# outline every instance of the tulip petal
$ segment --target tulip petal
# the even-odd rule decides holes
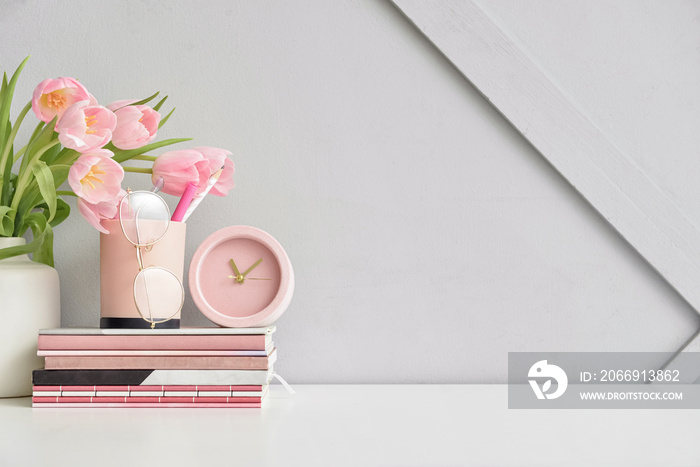
[[[162,191],[167,194],[178,196],[182,195],[188,183],[193,183],[200,187],[198,191],[203,190],[210,175],[207,161],[200,152],[193,150],[177,150],[164,153],[159,156],[154,163],[152,179],[154,183],[162,176],[164,183]]]
[[[210,194],[217,196],[226,196],[230,190],[235,186],[234,182],[233,177],[235,169],[232,159],[226,158],[223,171],[219,178],[217,182],[210,191]]]
[[[94,204],[88,202],[81,198],[78,198],[77,203],[78,210],[88,223],[94,227],[99,231],[106,234],[110,233],[103,223],[106,220],[114,218],[117,212],[117,206],[118,200],[115,196],[115,199],[108,202],[102,202]]]

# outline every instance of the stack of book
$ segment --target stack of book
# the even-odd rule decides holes
[[[33,407],[261,407],[266,395],[273,372],[277,352],[271,339],[276,327],[260,328],[238,328],[124,329],[64,328],[40,330],[38,340],[38,355],[45,357],[45,368],[33,372]]]

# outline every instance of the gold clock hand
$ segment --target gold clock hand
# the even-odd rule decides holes
[[[231,260],[229,262],[234,272],[235,276],[237,276],[241,275],[241,274],[236,265],[233,259],[229,259]]]
[[[273,279],[267,278],[244,278],[244,280],[271,280]],[[226,277],[230,279],[238,279],[239,276],[227,275]],[[242,282],[241,280],[240,282]]]
[[[243,282],[245,278],[240,272],[237,267],[233,259],[231,258],[229,262],[233,270],[236,275],[234,276],[228,276],[235,278],[237,282],[242,283],[244,283]]]
[[[245,276],[261,263],[263,260],[262,258],[257,261],[250,267],[244,272],[241,274],[245,279]]]

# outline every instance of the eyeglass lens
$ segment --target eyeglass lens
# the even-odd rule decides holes
[[[137,308],[144,319],[150,322],[168,320],[178,313],[182,306],[184,297],[181,283],[173,273],[160,267],[148,267],[140,272],[136,277],[134,283],[134,297]]]
[[[160,196],[150,192],[134,192],[126,195],[120,204],[120,209],[119,213],[123,231],[128,241],[135,245],[144,246],[150,245],[160,240],[168,230],[170,213],[166,203]]]

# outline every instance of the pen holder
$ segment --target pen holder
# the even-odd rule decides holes
[[[151,328],[151,324],[143,319],[136,306],[134,294],[134,282],[140,271],[137,256],[136,247],[126,239],[122,232],[119,220],[109,220],[105,225],[111,234],[100,234],[100,273],[101,311],[100,328]],[[186,224],[181,222],[170,222],[169,228],[163,237],[150,247],[141,247],[144,267],[155,266],[171,271],[183,285],[183,278],[186,231]],[[181,310],[172,319],[156,325],[156,328],[180,328]],[[171,299],[171,297],[159,297],[157,292],[150,295],[149,300],[154,301]]]

